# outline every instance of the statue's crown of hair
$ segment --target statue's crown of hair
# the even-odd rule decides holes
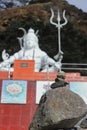
[[[33,33],[34,35],[34,31],[31,27],[28,31],[28,33]]]

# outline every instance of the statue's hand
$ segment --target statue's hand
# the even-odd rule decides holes
[[[55,67],[59,72],[61,69],[61,63],[59,62],[55,62],[54,68]]]
[[[10,67],[10,63],[8,62],[4,62],[6,61],[0,63],[0,67],[1,69],[6,67],[6,68]]]

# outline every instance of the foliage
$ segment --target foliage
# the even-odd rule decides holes
[[[41,3],[45,3],[51,1],[49,0],[31,0],[30,3],[30,4]]]

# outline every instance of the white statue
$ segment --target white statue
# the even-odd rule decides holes
[[[38,43],[38,39],[37,35],[34,31],[34,30],[30,28],[28,31],[28,33],[26,33],[26,32],[23,28],[19,28],[22,29],[24,32],[24,36],[22,38],[18,38],[20,43],[21,49],[21,50],[17,52],[13,55],[8,57],[8,59],[6,56],[7,52],[6,54],[5,52],[3,57],[6,57],[7,59],[4,58],[4,61],[0,63],[0,70],[5,71],[9,71],[9,67],[12,72],[14,69],[14,68],[10,66],[13,64],[14,64],[14,60],[19,60],[17,59],[26,60],[35,60],[35,72],[40,72],[38,71],[47,72],[47,70],[50,71],[60,71],[61,69],[61,64],[60,60],[59,62],[57,62],[51,58],[45,53],[47,52],[42,51],[39,47]]]

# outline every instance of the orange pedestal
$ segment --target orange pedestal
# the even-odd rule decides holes
[[[34,72],[34,64],[35,64],[34,60],[15,60],[14,65],[14,71],[15,75],[17,73],[25,73],[26,74]]]
[[[54,80],[56,78],[57,72],[48,72],[50,73],[44,72],[34,72],[34,60],[15,60],[14,69],[13,75],[13,79],[28,80],[34,80],[32,81],[39,80]]]

